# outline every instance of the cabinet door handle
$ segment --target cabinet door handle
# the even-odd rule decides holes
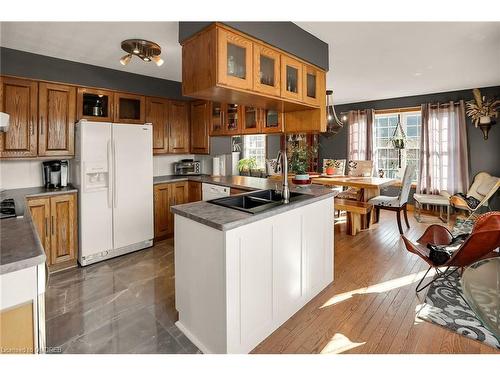
[[[54,216],[51,216],[51,232],[53,236],[54,234]]]
[[[47,238],[49,234],[48,231],[49,226],[48,223],[48,219],[46,216],[45,221],[45,235]]]
[[[40,127],[40,133],[42,136],[44,132],[43,127],[43,118],[44,117],[40,116],[40,121],[39,119]]]

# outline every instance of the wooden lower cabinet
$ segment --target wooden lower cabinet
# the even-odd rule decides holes
[[[189,199],[188,190],[188,181],[183,181],[179,182],[159,184],[154,186],[154,219],[155,239],[157,240],[166,238],[172,236],[174,232],[174,218],[170,210],[171,206],[187,203]]]
[[[28,204],[32,217],[33,222],[45,251],[50,272],[76,265],[78,236],[77,233],[77,203],[76,194],[62,194],[49,197],[28,198]]]
[[[167,237],[170,231],[169,212],[170,208],[169,193],[169,184],[158,184],[154,186],[154,235],[155,239],[159,239]]]
[[[234,188],[230,188],[230,195],[235,195],[244,193],[248,193],[250,191],[241,189]]]
[[[202,182],[190,181],[188,183],[188,200],[190,203],[193,202],[201,201],[202,199]]]

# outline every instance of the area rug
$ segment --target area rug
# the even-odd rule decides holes
[[[417,317],[426,321],[439,325],[469,338],[474,339],[495,348],[500,349],[500,341],[495,337],[491,331],[484,326],[475,314],[454,288],[449,285],[450,282],[461,291],[459,277],[453,275],[446,281],[439,279],[433,282],[430,286],[425,299],[425,303],[417,315]]]
[[[459,217],[457,217],[453,228],[451,232],[454,237],[455,237],[461,234],[467,234],[471,233],[475,222],[475,218],[471,218],[466,222],[465,218]]]

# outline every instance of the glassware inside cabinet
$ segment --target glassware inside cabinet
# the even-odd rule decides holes
[[[227,74],[238,78],[245,79],[246,77],[246,49],[237,45],[228,42],[227,47]]]
[[[260,55],[260,83],[269,86],[275,86],[275,79],[274,75],[275,71],[275,60],[269,57],[264,55]]]
[[[286,90],[290,92],[297,93],[298,93],[298,78],[299,74],[298,69],[295,68],[287,65],[286,68]]]
[[[238,105],[236,104],[228,104],[227,111],[227,127],[228,131],[234,131],[238,130],[239,121],[238,116]]]

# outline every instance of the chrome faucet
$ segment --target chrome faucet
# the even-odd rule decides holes
[[[283,148],[278,154],[277,161],[276,165],[274,170],[276,174],[280,165],[281,165],[282,181],[282,200],[285,204],[289,203],[290,193],[288,183],[288,163],[286,151],[286,142]]]

